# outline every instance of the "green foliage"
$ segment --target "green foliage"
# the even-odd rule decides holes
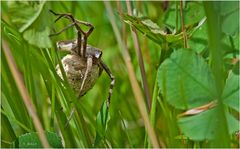
[[[12,147],[19,148],[40,148],[44,147],[42,146],[40,141],[38,137],[36,132],[33,132],[29,133],[19,136],[15,142],[14,141],[14,146]],[[52,148],[62,148],[63,146],[61,140],[61,138],[54,133],[50,132],[45,132],[46,138],[47,138],[49,143]]]
[[[222,2],[218,5],[220,5],[219,10],[220,8],[220,14],[222,18],[223,18],[221,22],[222,26],[222,30],[225,34],[230,35],[235,35],[239,30],[239,26],[238,22],[239,18],[239,1],[234,1],[230,2]]]
[[[164,43],[162,42],[170,42],[168,43],[176,42],[181,39],[182,39],[182,34],[173,35],[171,34],[167,34],[163,31],[165,30],[161,30],[160,27],[149,19],[144,17],[138,17],[130,16],[126,14],[123,14],[124,18],[129,24],[134,26],[136,28],[142,33],[155,42],[160,45]]]
[[[28,43],[36,46],[40,48],[50,48],[51,46],[51,42],[49,37],[50,31],[51,20],[46,18],[46,16],[49,16],[49,4],[45,2],[21,2],[13,1],[8,3],[8,7],[9,15],[12,21],[17,27],[20,32],[23,32],[23,35],[24,39],[28,41]]]
[[[109,115],[109,111],[107,110],[109,110],[107,106],[107,102],[105,101],[102,105],[102,106],[96,118],[96,124],[97,122],[96,129],[97,127],[96,132],[96,136],[94,144],[94,148],[95,147],[99,146],[99,144],[102,139],[104,140],[106,135],[106,133],[108,122],[110,118]]]
[[[232,72],[230,72],[228,77],[226,81],[226,84],[223,92],[222,99],[223,97],[223,102],[230,107],[239,112],[239,100],[235,100],[239,98],[240,91],[239,86],[239,74],[235,74]],[[238,68],[238,73],[239,71],[239,66]]]
[[[80,148],[97,147],[108,148],[119,147],[152,147],[150,139],[135,101],[126,67],[121,56],[121,51],[118,47],[104,2],[72,1],[54,1],[32,2],[13,1],[9,2],[1,2],[2,6],[1,32],[2,40],[8,44],[17,67],[21,75],[28,92],[37,110],[37,115],[40,120],[52,147]],[[131,1],[134,12],[132,16],[127,13],[127,7],[125,1],[119,2],[110,2],[113,8],[118,27],[122,32],[122,36],[130,55],[139,84],[142,84],[137,55],[134,51],[134,44],[129,26],[134,27],[139,32],[138,37],[146,70],[147,80],[152,100],[152,106],[149,117],[159,142],[166,147],[188,148],[199,147],[239,147],[238,141],[234,134],[239,130],[239,48],[239,25],[237,21],[239,12],[239,2],[196,2],[184,1],[182,9],[185,31],[182,31],[180,11],[180,3],[172,1],[168,2]],[[76,38],[76,32],[74,28],[69,29],[57,36],[50,38],[49,34],[60,30],[70,24],[69,20],[61,19],[55,23],[56,16],[50,13],[49,8],[58,13],[71,13],[76,19],[92,23],[96,27],[88,39],[88,43],[103,50],[102,59],[110,69],[116,78],[116,83],[113,90],[113,94],[109,109],[106,104],[110,80],[107,74],[103,72],[94,87],[78,100],[67,80],[60,60],[66,53],[59,52],[54,45],[58,41]],[[33,124],[32,115],[28,112],[10,69],[8,60],[3,50],[1,50],[1,118],[1,147],[11,147],[14,141],[18,142],[15,147],[42,147],[38,139],[36,129]],[[183,114],[205,106],[214,101],[215,105],[191,114]],[[66,128],[65,124],[73,108],[77,109]],[[59,63],[63,76],[63,80],[57,74],[55,68]],[[186,35],[188,48],[183,48],[183,35]],[[25,146],[24,144],[34,144],[37,146]],[[141,93],[145,95],[143,88]]]
[[[216,99],[217,99],[217,95],[214,82],[212,73],[207,64],[200,56],[195,54],[192,50],[188,49],[180,49],[173,53],[170,58],[165,60],[158,70],[158,77],[159,87],[162,91],[162,94],[169,104],[178,109],[190,109],[196,107],[202,106]],[[220,120],[216,119],[218,111],[215,108],[208,111],[189,117],[179,119],[179,125],[183,133],[191,139],[199,141],[200,140],[213,139],[216,134],[216,127],[219,121]],[[239,76],[235,75],[231,73],[229,78],[227,80],[226,85],[222,98],[224,102],[232,108],[239,111],[238,108],[239,103],[238,99],[239,91]],[[229,134],[233,133],[238,130],[237,125],[238,121],[234,118],[226,111],[226,116],[228,120]]]
[[[187,26],[191,25],[200,21],[205,15],[204,8],[203,10],[203,5],[199,2],[185,2],[187,3],[183,3],[183,7],[184,23]],[[180,18],[180,13],[177,13],[175,12],[180,10],[179,5],[179,3],[174,3],[169,7],[167,12],[166,13],[166,17],[164,18],[164,22],[168,28],[169,27],[172,30],[177,29],[175,30],[180,30],[181,23]]]
[[[195,54],[193,50],[187,49],[180,49],[172,54],[170,58],[165,60],[158,70],[158,76],[157,74],[158,82],[159,86],[162,91],[165,98],[172,106],[178,109],[184,109],[184,110],[202,105],[207,103],[215,99],[216,93],[214,87],[213,77],[207,64],[199,55]]]
[[[175,44],[179,42],[179,40],[182,40],[183,32],[175,33],[177,31],[170,33],[166,33],[168,32],[164,30],[166,29],[161,29],[156,23],[152,22],[149,18],[142,16],[132,16],[125,14],[123,14],[123,17],[125,21],[129,24],[133,26],[137,29],[143,34],[153,41],[161,46],[161,45],[165,43],[172,44],[170,43],[175,43]],[[190,36],[204,24],[205,18],[204,18],[198,22],[191,24],[186,27],[187,31],[186,31],[188,36]]]

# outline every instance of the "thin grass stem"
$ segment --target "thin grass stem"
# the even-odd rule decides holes
[[[150,112],[151,106],[151,98],[148,84],[147,80],[146,73],[143,60],[141,49],[139,41],[137,32],[135,28],[131,26],[131,30],[132,36],[134,43],[135,51],[138,58],[138,61],[141,73],[142,81],[144,90],[148,105],[148,109]],[[128,14],[131,15],[132,15],[132,10],[131,5],[129,0],[127,0],[126,3],[128,11]]]
[[[127,49],[126,45],[124,45],[120,35],[120,33],[113,15],[112,7],[108,1],[104,1],[104,4],[107,10],[108,16],[109,14],[110,21],[114,31],[118,44],[124,60],[127,67],[128,72],[131,85],[135,98],[135,99],[141,115],[143,119],[147,132],[150,138],[152,144],[154,148],[159,148],[159,146],[156,134],[153,128],[150,123],[148,114],[147,109],[145,104],[144,99],[141,92],[141,89],[137,81],[136,76],[134,72],[133,65],[132,65],[130,56]]]
[[[182,0],[180,0],[180,12],[181,26],[183,35],[184,47],[185,48],[187,48],[188,47],[187,42],[187,37],[184,24],[183,8],[183,6],[182,2],[183,4]]]
[[[33,123],[35,127],[39,133],[37,133],[44,148],[48,148],[50,147],[48,142],[45,136],[44,131],[36,112],[36,109],[32,101],[24,83],[21,75],[17,68],[17,66],[12,55],[9,47],[6,41],[2,40],[3,51],[6,57],[8,64],[13,76],[19,91],[21,95],[25,105],[29,113],[33,120]]]

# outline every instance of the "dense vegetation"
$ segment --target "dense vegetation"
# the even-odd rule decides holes
[[[239,2],[202,2],[132,1],[92,2],[88,1],[58,2],[39,1],[27,2],[1,2],[1,69],[1,147],[33,147],[46,146],[61,147],[177,147],[181,148],[192,147],[239,147],[239,8]],[[62,19],[54,23],[56,16],[49,12],[50,9],[58,13],[71,13],[76,19],[92,23],[95,29],[88,39],[88,44],[101,49],[103,53],[102,59],[111,70],[116,79],[109,110],[105,105],[111,80],[104,71],[94,87],[78,100],[76,95],[66,79],[61,79],[57,74],[55,69],[56,65],[61,64],[61,59],[66,53],[57,51],[55,42],[62,40],[76,39],[76,32],[74,28],[69,29],[57,36],[49,37],[49,35],[69,25],[70,21]],[[74,106],[76,110],[67,128],[65,124]]]

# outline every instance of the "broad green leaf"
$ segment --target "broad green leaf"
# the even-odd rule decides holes
[[[226,81],[226,84],[223,92],[222,99],[223,97],[223,102],[230,107],[238,111],[238,112],[240,111],[239,108],[239,97],[240,93],[239,84],[239,74],[235,74],[232,72],[231,71]]]
[[[18,1],[9,1],[8,4],[8,12],[12,22],[13,23],[16,25],[20,32],[22,32],[26,30],[39,16],[45,3],[44,1],[38,2]]]
[[[189,138],[189,139],[197,141],[210,140],[212,140],[215,136],[219,130],[217,129],[220,124],[222,119],[218,119],[219,117],[218,111],[217,108],[213,108],[213,109],[208,110],[194,116],[187,117],[181,118],[178,121],[179,126],[183,134]],[[227,123],[229,132],[227,133],[231,134],[237,131],[238,129],[238,124],[239,122],[232,116],[228,113],[226,113]]]
[[[221,119],[222,115],[219,115],[219,110],[218,112],[217,107],[212,108],[214,109],[207,110],[198,114],[191,116],[181,118],[178,120],[179,126],[183,134],[192,140],[198,141],[207,140],[205,139],[210,140],[214,138],[217,134],[219,122],[223,121],[225,119]],[[226,82],[226,85],[223,94],[223,99],[224,103],[234,109],[239,111],[239,75],[237,75],[231,72]],[[226,110],[225,113],[224,111],[227,121],[228,133],[231,134],[237,131],[238,131],[238,127],[239,121],[235,118]],[[200,72],[198,75],[202,75]],[[187,104],[189,104],[189,100]],[[174,84],[176,83],[171,82]],[[170,59],[172,58],[171,56]]]
[[[227,111],[226,115],[228,127],[229,134],[233,134],[237,132],[238,130],[239,132],[239,125],[240,121],[238,120],[234,117],[228,112]]]
[[[23,36],[26,41],[28,41],[29,44],[34,45],[40,48],[50,48],[52,45],[49,37],[50,31],[51,20],[47,17],[47,18],[45,17],[50,15],[50,14],[48,10],[48,6],[49,4],[45,2],[38,2],[40,3],[34,2],[21,2],[16,1],[12,2],[9,2],[9,13],[11,13],[12,22],[16,25],[19,31],[23,33]]]
[[[222,30],[225,34],[229,35],[233,35],[239,32],[239,1],[232,1],[230,2],[220,2],[220,12],[223,20],[222,21]]]
[[[179,49],[172,54],[170,58],[166,59],[163,63],[158,69],[157,80],[158,78],[158,84],[160,88],[163,95],[169,104],[178,109],[187,109],[192,108],[203,105],[213,100],[215,96],[215,91],[213,77],[207,64],[202,57],[198,55],[193,51],[189,49]]]
[[[228,134],[231,134],[238,130],[238,126],[239,122],[229,113],[227,108],[221,103],[218,103],[215,107],[209,110],[205,109],[206,110],[196,115],[185,117],[183,117],[178,120],[179,126],[181,130],[182,133],[192,140],[199,141],[207,140],[211,140],[215,138],[219,138],[228,137]],[[237,101],[240,99],[236,100],[235,101],[236,96],[236,92],[238,92],[239,88],[237,84],[238,84],[238,80],[230,78],[227,80],[223,95],[222,97],[225,104],[235,109],[238,104]],[[218,12],[221,10],[217,5],[213,5],[216,12]],[[214,89],[213,85],[212,85],[211,89]],[[217,93],[213,92],[213,95],[217,95],[215,94]],[[221,144],[225,146],[225,142]],[[222,102],[220,99],[217,101]],[[205,71],[209,71],[206,68]],[[200,72],[198,75],[202,75]],[[228,102],[226,104],[226,98]],[[235,83],[232,81],[236,81]],[[214,84],[214,82],[210,83]],[[215,90],[211,90],[211,91],[215,91]],[[216,66],[218,65],[213,65]]]
[[[32,28],[26,31],[25,31],[23,36],[25,40],[27,40],[30,44],[38,46],[40,48],[50,48],[51,46],[51,42],[48,36],[49,36],[50,32],[50,28],[46,27],[47,28],[44,28],[42,32],[39,32],[39,30],[35,28]]]
[[[40,14],[38,18],[33,23],[23,34],[24,39],[28,41],[30,44],[35,45],[40,48],[49,48],[53,45],[51,45],[51,41],[49,37],[50,31],[50,27],[51,21],[48,17],[46,20],[46,16],[49,16],[50,14],[48,10],[48,3],[46,3],[43,8],[43,9]]]
[[[239,15],[239,10],[236,10],[236,11],[230,14],[226,17],[224,19],[222,25],[222,31],[228,35],[232,35],[236,34],[239,30],[239,23],[238,25],[239,21],[238,23]]]
[[[191,139],[192,140],[199,140],[197,141],[208,139],[213,139],[215,134],[217,130],[215,129],[217,124],[218,124],[218,120],[216,118],[217,114],[216,113],[216,109],[214,108],[215,109],[208,110],[199,114],[194,116],[186,117],[179,119],[178,124],[179,122],[179,126],[184,135],[185,135]]]
[[[205,22],[204,25],[203,25],[198,29],[194,32],[194,33],[190,38],[188,41],[189,48],[193,49],[195,52],[200,53],[204,51],[206,49],[207,45],[208,36],[206,36],[207,34],[207,27]]]
[[[14,147],[21,148],[42,148],[42,145],[38,137],[37,132],[31,132],[33,133],[29,133],[19,136],[15,142],[14,143]],[[45,134],[46,136],[50,146],[54,148],[62,148],[63,146],[61,140],[61,138],[55,133],[46,131]]]

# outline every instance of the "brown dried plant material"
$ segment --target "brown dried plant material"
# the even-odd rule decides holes
[[[185,112],[178,115],[178,119],[180,117],[187,116],[196,115],[212,108],[216,106],[217,104],[217,100],[215,100],[205,105],[201,106],[191,109],[190,109]]]
[[[231,64],[233,64],[233,65],[237,63],[238,61],[239,63],[239,58],[234,58],[231,60]]]

